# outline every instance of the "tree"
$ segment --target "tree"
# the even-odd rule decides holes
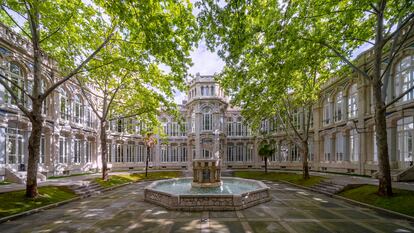
[[[99,14],[98,9],[79,1],[16,1],[1,1],[0,19],[4,22],[17,29],[20,34],[30,41],[31,47],[28,52],[33,59],[32,75],[33,79],[32,85],[29,89],[24,85],[18,84],[1,73],[0,84],[4,87],[17,106],[30,121],[32,126],[32,130],[29,138],[28,149],[29,149],[26,188],[26,196],[32,198],[38,196],[37,185],[37,176],[43,118],[41,114],[43,103],[48,96],[62,84],[72,78],[77,74],[83,71],[85,65],[95,57],[109,42],[116,30],[116,17],[109,15],[109,21],[103,21]],[[52,68],[50,78],[51,85],[47,87],[42,86],[42,78],[51,71],[46,67],[47,57],[45,52],[60,65]],[[28,106],[22,103],[19,93],[32,103]]]
[[[134,60],[138,57],[126,59],[120,56],[115,56],[116,52],[113,49],[106,51],[106,48],[102,53],[108,55],[110,60],[117,60],[109,65],[104,66],[87,73],[86,77],[78,77],[78,82],[83,94],[100,122],[100,139],[102,171],[102,179],[107,181],[108,175],[108,170],[107,163],[108,159],[107,142],[107,138],[110,122],[121,122],[128,121],[129,127],[124,130],[143,135],[152,132],[151,128],[156,128],[158,121],[157,117],[161,111],[174,113],[176,105],[173,102],[173,95],[172,91],[175,87],[170,81],[172,76],[163,74],[155,65],[148,65],[139,61],[141,60]],[[101,66],[100,63],[108,63],[104,61],[93,62],[92,66]],[[140,132],[135,132],[134,127],[140,123]]]
[[[96,102],[91,102],[92,98],[87,98],[100,122],[100,131],[102,167],[102,179],[106,180],[108,176],[107,169],[107,133],[109,120],[135,120],[146,125],[146,129],[141,128],[141,132],[136,132],[142,135],[154,133],[152,129],[156,129],[158,124],[158,115],[162,111],[177,115],[177,110],[173,98],[175,89],[182,90],[185,86],[184,79],[186,70],[190,63],[189,52],[197,38],[197,26],[194,17],[191,12],[191,4],[186,7],[172,1],[163,2],[167,5],[160,8],[160,2],[144,4],[136,2],[125,3],[102,1],[103,6],[113,14],[118,15],[119,19],[127,30],[113,38],[118,43],[108,46],[101,52],[100,59],[91,63],[91,67],[101,67],[97,69],[92,68],[82,78],[78,80],[85,96],[91,97],[94,92],[86,87],[91,86],[101,95]],[[159,69],[160,64],[169,68],[169,73],[167,74]],[[151,23],[147,25],[142,25],[148,16],[152,19]],[[193,30],[182,30],[188,28]]]
[[[27,174],[26,196],[34,198],[38,195],[36,178],[43,119],[41,113],[42,105],[46,98],[58,87],[78,74],[95,69],[100,67],[89,67],[87,71],[85,66],[91,61],[109,44],[118,45],[122,48],[126,48],[123,44],[136,45],[141,44],[142,48],[140,58],[145,57],[144,62],[152,59],[152,55],[157,54],[156,62],[169,65],[175,63],[171,68],[175,74],[184,74],[189,62],[189,50],[192,46],[195,39],[196,26],[192,14],[190,3],[169,0],[165,1],[141,1],[137,2],[113,1],[97,1],[86,3],[81,0],[53,1],[24,1],[8,0],[1,2],[0,20],[9,26],[16,29],[21,35],[29,40],[32,48],[28,51],[33,59],[33,85],[30,91],[9,79],[5,75],[1,75],[0,83],[15,101],[18,107],[29,119],[32,126],[32,130],[29,140],[29,156]],[[48,54],[58,65],[52,68],[51,85],[42,91],[42,76],[48,72],[45,62],[47,57],[43,54]],[[16,87],[25,97],[30,98],[31,106],[27,107],[20,102],[15,91]],[[171,76],[171,83],[179,82],[180,76]],[[133,52],[132,49],[126,51]]]
[[[267,173],[268,169],[268,157],[271,157],[275,150],[276,149],[272,149],[269,144],[262,144],[259,149],[258,154],[262,157],[264,158],[265,166],[265,173]]]
[[[309,151],[308,147],[309,135],[313,112],[312,105],[316,102],[321,86],[326,82],[329,65],[324,55],[319,52],[322,46],[315,46],[305,41],[308,45],[307,49],[302,49],[301,45],[291,40],[281,40],[275,32],[288,21],[289,16],[283,14],[277,7],[279,1],[271,1],[264,3],[257,1],[245,1],[230,2],[223,6],[216,4],[211,1],[204,1],[199,5],[202,9],[199,19],[201,25],[204,29],[206,40],[211,50],[219,46],[219,55],[226,61],[226,65],[219,77],[220,84],[227,90],[232,97],[232,103],[241,107],[243,115],[253,128],[257,128],[263,119],[276,119],[279,127],[284,130],[289,140],[300,149],[303,166],[303,179],[309,178],[308,155]]]
[[[414,5],[413,1],[393,1],[379,0],[375,2],[369,1],[321,1],[317,0],[307,1],[244,1],[230,2],[224,7],[212,1],[205,0],[200,5],[202,9],[200,20],[201,24],[211,26],[206,38],[211,46],[222,45],[219,52],[226,60],[226,64],[243,69],[252,68],[240,62],[240,58],[254,57],[258,54],[258,49],[274,51],[278,54],[283,54],[285,49],[299,53],[307,53],[311,51],[328,60],[329,67],[334,71],[351,69],[373,86],[375,111],[376,143],[378,148],[379,166],[379,194],[391,196],[392,191],[386,127],[386,109],[412,90],[413,86],[393,100],[389,95],[387,104],[387,90],[391,77],[391,68],[397,54],[403,49],[404,43],[413,30]],[[352,61],[351,57],[356,49],[368,44],[372,46],[372,61],[364,68],[358,67],[358,60]],[[270,56],[276,67],[287,64],[285,58],[290,56]],[[300,66],[306,67],[324,60],[316,61],[309,59],[300,61]],[[273,70],[273,68],[268,68],[263,71]],[[248,63],[254,67],[259,65]]]

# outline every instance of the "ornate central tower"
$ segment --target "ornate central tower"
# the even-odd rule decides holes
[[[202,187],[209,187],[220,186],[220,173],[221,159],[223,156],[223,145],[225,138],[224,115],[227,108],[227,101],[223,91],[219,87],[213,76],[202,76],[198,73],[195,78],[189,83],[188,101],[186,106],[187,110],[187,122],[189,122],[188,145],[190,145],[192,164],[194,175],[193,186]]]

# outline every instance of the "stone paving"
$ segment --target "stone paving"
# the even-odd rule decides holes
[[[236,232],[256,232],[260,233],[273,232],[305,233],[344,232],[366,233],[371,232],[414,232],[414,223],[377,211],[352,205],[346,202],[293,187],[282,183],[266,182],[271,188],[272,201],[240,211],[212,212],[187,212],[169,211],[163,208],[143,201],[143,188],[150,183],[144,182],[130,185],[93,197],[71,203],[12,221],[0,224],[0,232],[126,232],[153,233],[160,232],[164,233],[173,232]]]

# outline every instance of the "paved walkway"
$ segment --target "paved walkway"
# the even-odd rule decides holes
[[[13,221],[0,224],[0,232],[126,232],[153,233],[160,232],[164,233],[173,232],[218,232],[223,233],[232,232],[236,233],[247,232],[267,233],[265,232],[314,233],[350,232],[354,233],[385,232],[414,232],[414,223],[390,216],[385,213],[355,206],[341,200],[333,199],[323,195],[299,189],[282,183],[266,182],[271,188],[272,201],[247,209],[238,211],[214,212],[210,211],[200,212],[187,212],[169,211],[163,208],[143,201],[143,189],[149,182],[143,182],[133,184],[93,197],[70,203],[66,205],[21,218]]]

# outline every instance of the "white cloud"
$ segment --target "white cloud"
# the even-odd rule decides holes
[[[199,72],[200,74],[205,75],[210,75],[215,73],[219,73],[222,69],[224,65],[224,61],[215,53],[213,53],[208,50],[204,40],[199,43],[199,44],[198,48],[191,52],[191,57],[193,61],[193,65],[189,70],[189,74],[195,74]]]

